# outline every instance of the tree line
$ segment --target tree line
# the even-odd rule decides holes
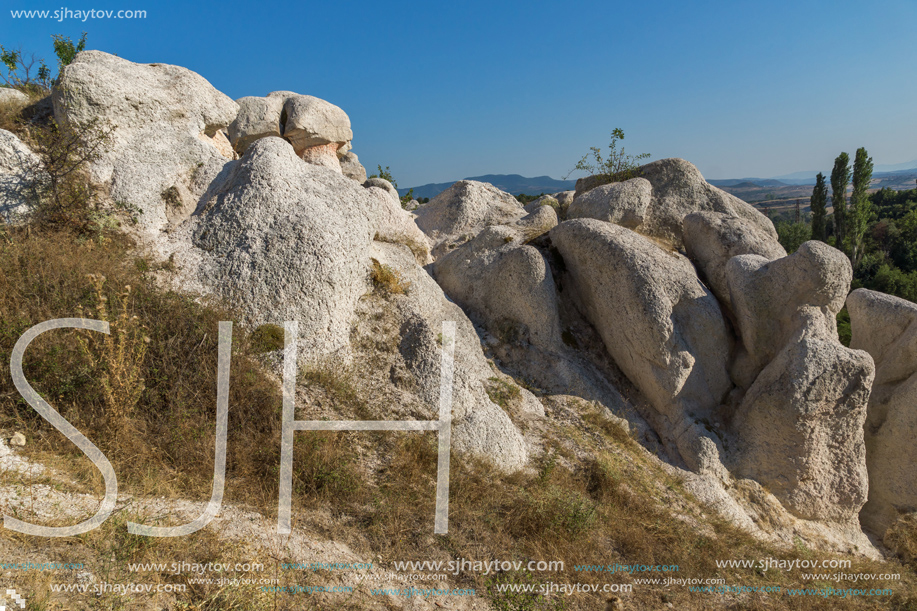
[[[830,178],[819,172],[810,200],[810,213],[792,218],[784,213],[773,218],[782,245],[791,253],[803,242],[810,239],[822,241],[843,251],[850,259],[854,272],[853,289],[864,287],[894,295],[917,302],[917,189],[898,191],[886,188],[869,193],[874,161],[862,146],[856,151],[851,168],[849,153],[843,152],[836,157]],[[829,185],[831,209],[829,213]]]

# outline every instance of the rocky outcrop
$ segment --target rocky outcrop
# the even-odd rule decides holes
[[[761,255],[740,255],[729,259],[726,266],[726,277],[732,306],[744,350],[737,357],[733,370],[733,379],[739,387],[747,388],[760,370],[774,359],[780,351],[805,329],[819,337],[837,342],[836,316],[842,307],[852,279],[852,268],[848,259],[843,253],[819,241],[805,242],[793,255],[772,261]]]
[[[561,223],[549,234],[573,280],[579,302],[587,318],[597,329],[614,361],[649,400],[655,412],[645,415],[663,439],[676,447],[690,467],[701,469],[708,459],[702,456],[712,448],[697,447],[700,437],[713,442],[697,430],[694,420],[707,417],[731,389],[726,363],[730,352],[730,339],[716,299],[698,279],[691,263],[683,256],[663,250],[645,238],[625,228],[592,219],[579,219]]]
[[[644,223],[652,198],[652,185],[644,178],[635,178],[626,181],[601,185],[584,193],[573,201],[567,213],[568,218],[591,218],[609,222],[638,231]]]
[[[74,127],[92,139],[91,132],[113,129],[99,158],[89,165],[90,176],[111,203],[126,203],[138,211],[138,230],[148,235],[154,235],[186,219],[195,209],[200,197],[228,160],[213,141],[219,130],[229,125],[237,117],[238,105],[207,82],[204,78],[185,68],[163,64],[137,64],[100,51],[83,51],[61,72],[60,83],[52,94],[57,123]]]
[[[461,308],[447,298],[432,277],[412,260],[411,253],[401,246],[376,242],[371,251],[373,258],[397,271],[404,281],[410,283],[410,290],[395,301],[394,313],[400,328],[399,350],[416,382],[415,391],[436,411],[440,394],[440,370],[442,321],[456,321],[453,394],[453,448],[487,458],[503,470],[512,471],[524,466],[527,461],[528,453],[522,436],[504,411],[488,399],[484,383],[494,375],[481,349],[481,344],[473,325]]]
[[[252,324],[298,320],[303,358],[316,359],[347,352],[352,319],[358,300],[371,290],[370,271],[372,258],[396,269],[410,286],[409,294],[400,301],[403,351],[419,384],[419,392],[433,408],[438,405],[440,347],[437,341],[443,320],[456,320],[459,331],[456,360],[456,386],[454,396],[455,448],[487,457],[506,470],[523,466],[527,454],[519,433],[503,411],[488,400],[483,385],[488,369],[471,323],[417,263],[420,253],[409,248],[426,238],[414,225],[411,216],[380,189],[366,189],[340,174],[318,166],[302,163],[288,143],[278,138],[264,138],[251,145],[241,160],[234,162],[212,188],[200,212],[193,235],[194,244],[208,253],[199,275],[209,290],[232,301]],[[413,240],[400,240],[406,233]]]
[[[338,158],[348,153],[353,135],[349,117],[342,109],[326,101],[315,97],[287,91],[274,91],[263,97],[245,97],[238,100],[240,112],[229,128],[229,137],[235,150],[242,153],[254,142],[261,138],[281,136],[293,146],[296,154],[309,163],[326,167],[341,172],[342,167]]]
[[[44,175],[40,158],[34,153],[15,135],[5,130],[0,130],[0,222],[14,223],[20,220],[29,210],[38,197]]]
[[[866,529],[880,536],[902,515],[917,511],[917,474],[914,469],[917,453],[914,442],[917,429],[917,304],[896,297],[865,289],[857,289],[849,295],[846,302],[850,317],[852,334],[851,347],[869,352],[875,362],[876,372],[865,425],[866,461],[869,473],[869,498],[860,514],[860,521]]]
[[[342,172],[344,175],[362,184],[366,181],[367,175],[364,166],[360,163],[357,155],[351,151],[344,153],[339,159]]]
[[[772,223],[751,205],[707,183],[694,165],[682,159],[672,158],[657,161],[640,167],[637,171],[637,178],[620,183],[603,184],[599,177],[588,177],[577,181],[576,197],[571,207],[579,218],[594,218],[622,224],[646,236],[660,240],[677,249],[683,248],[682,224],[685,217],[696,212],[716,212],[743,219],[776,241],[777,235]],[[651,199],[647,202],[647,187],[651,190]],[[587,198],[581,205],[576,202],[583,198]]]
[[[752,254],[761,256],[769,260],[773,260],[785,257],[787,253],[774,236],[757,225],[739,217],[713,212],[701,212],[687,215],[683,221],[683,239],[687,255],[692,260],[703,275],[703,280],[721,302],[731,310],[731,299],[726,278],[726,265],[733,256]]]
[[[865,502],[868,486],[863,428],[874,370],[872,361],[865,352],[846,349],[839,342],[820,338],[817,333],[802,332],[800,337],[794,338],[761,373],[752,385],[738,409],[732,426],[737,436],[737,475],[758,481],[778,498],[789,511],[803,519],[844,521],[855,517]]]
[[[388,197],[375,197],[366,189],[339,174],[317,166],[302,163],[287,142],[277,138],[260,139],[214,183],[206,197],[194,235],[194,244],[209,253],[213,261],[201,271],[207,285],[239,306],[251,321],[258,323],[298,320],[307,352],[319,355],[334,352],[347,345],[347,312],[352,312],[354,301],[367,290],[369,257],[368,248],[378,233],[394,237],[398,231],[414,235],[414,248],[423,244],[424,236],[414,228],[409,214],[392,204]],[[421,249],[414,254],[425,259],[427,254]]]
[[[513,196],[498,189],[492,185],[475,181],[459,181],[416,210],[417,224],[434,242],[434,257],[441,254],[470,239],[487,226],[511,223],[523,217],[526,213],[523,207]]]
[[[837,339],[836,316],[843,304],[852,276],[851,264],[843,253],[818,241],[805,242],[793,255],[772,261],[760,255],[742,255],[731,258],[726,265],[726,277],[742,343],[731,372],[740,389],[748,388],[736,410],[731,428],[736,437],[736,471],[740,476],[752,478],[767,487],[793,514],[806,519],[845,521],[854,517],[866,501],[867,483],[863,426],[874,373],[872,360],[867,353],[843,347]]]
[[[235,100],[239,107],[239,111],[234,121],[228,126],[228,135],[233,148],[240,154],[244,153],[248,146],[258,139],[268,137],[279,137],[282,135],[281,116],[285,98],[278,96],[259,97],[253,96],[247,96]]]
[[[508,340],[511,335],[515,341],[529,342],[544,349],[553,349],[561,340],[554,282],[548,265],[541,253],[526,242],[548,231],[557,224],[556,214],[550,206],[543,206],[514,224],[487,227],[470,240],[439,258],[433,266],[434,277],[446,293],[494,334]]]

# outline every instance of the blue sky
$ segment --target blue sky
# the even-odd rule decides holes
[[[318,96],[343,107],[354,127],[354,149],[368,169],[387,164],[402,187],[490,173],[564,176],[591,146],[606,146],[613,127],[623,128],[627,152],[689,159],[709,178],[768,177],[806,170],[829,171],[837,153],[866,146],[878,165],[917,160],[917,44],[917,3],[912,0],[873,2],[705,1],[651,2],[652,10],[635,2],[508,2],[468,0],[461,2],[241,2],[118,0],[27,2],[11,0],[0,14],[0,44],[52,57],[51,34],[88,35],[88,46],[138,62],[173,63],[193,69],[232,98],[283,89]],[[148,18],[136,20],[13,19],[8,10],[62,9],[146,9]]]

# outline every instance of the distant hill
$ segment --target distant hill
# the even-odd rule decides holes
[[[515,174],[510,175],[486,175],[463,179],[489,183],[502,190],[515,195],[524,193],[530,195],[537,195],[541,193],[553,193],[575,189],[575,181],[571,180],[566,181],[554,179],[548,176],[542,176],[530,178]],[[458,181],[443,183],[434,183],[413,187],[413,194],[415,198],[432,198]],[[398,189],[401,195],[406,194],[411,188]]]

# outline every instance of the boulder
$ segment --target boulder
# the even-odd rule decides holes
[[[736,473],[739,477],[750,478],[765,486],[792,514],[804,519],[842,522],[854,518],[866,501],[868,484],[863,426],[874,372],[873,361],[866,352],[847,349],[838,342],[821,338],[818,333],[803,330],[767,365],[748,390],[735,415],[732,425],[736,440]]]
[[[10,104],[18,106],[26,106],[29,102],[29,96],[16,89],[8,87],[0,87],[0,104]]]
[[[265,97],[248,96],[237,99],[236,102],[239,106],[239,113],[233,122],[229,125],[228,134],[234,150],[240,154],[244,153],[248,146],[258,139],[271,136],[278,137],[282,135],[281,114],[283,110],[284,98],[276,95]]]
[[[323,356],[342,350],[348,343],[349,319],[357,299],[368,290],[371,244],[375,238],[397,241],[411,234],[415,257],[426,260],[429,250],[409,214],[393,204],[389,197],[378,197],[343,175],[318,166],[302,163],[288,143],[278,138],[263,138],[252,144],[241,159],[232,163],[205,195],[193,233],[193,244],[209,254],[199,272],[200,281],[213,292],[236,304],[244,317],[254,325],[299,320],[304,354]]]
[[[917,434],[917,319],[917,305],[904,299],[865,289],[856,289],[847,298],[847,306],[850,316],[852,334],[851,347],[867,351],[875,361],[876,372],[865,425],[866,461],[869,477],[869,493],[867,502],[860,514],[860,521],[866,529],[880,536],[902,515],[917,510],[917,474],[914,469],[917,453],[913,440]]]
[[[494,374],[484,355],[474,326],[459,306],[449,300],[431,276],[414,262],[409,251],[404,246],[375,242],[371,250],[373,258],[395,270],[411,286],[406,295],[399,297],[392,306],[387,306],[397,318],[400,329],[399,351],[416,382],[415,390],[437,414],[440,391],[440,373],[442,321],[456,321],[456,339],[454,359],[453,401],[453,448],[486,458],[504,471],[513,471],[525,466],[528,456],[525,441],[506,413],[489,399],[485,385]]]
[[[571,190],[560,192],[553,194],[553,196],[559,203],[563,209],[567,209],[572,203],[575,195],[575,191]]]
[[[672,158],[649,163],[637,169],[637,176],[647,181],[652,189],[652,199],[646,207],[641,207],[645,197],[646,183],[639,182],[639,195],[627,191],[621,192],[622,187],[612,187],[615,183],[605,184],[605,179],[597,175],[578,180],[574,202],[599,188],[604,191],[591,197],[587,210],[595,211],[596,217],[627,218],[628,227],[640,219],[640,223],[635,228],[639,233],[662,241],[677,249],[683,248],[682,226],[684,218],[694,212],[717,212],[745,220],[776,240],[777,234],[770,220],[747,203],[707,183],[694,165],[682,159]],[[623,208],[620,212],[609,210],[607,206]]]
[[[584,193],[573,201],[567,212],[567,218],[590,218],[605,221],[638,231],[643,224],[652,198],[652,187],[646,179],[634,178],[626,181],[601,185]]]
[[[112,203],[125,204],[139,211],[137,229],[142,234],[154,236],[184,220],[194,211],[203,192],[228,161],[213,142],[213,137],[235,119],[239,109],[235,102],[217,90],[202,77],[185,68],[163,64],[139,64],[99,51],[82,51],[61,73],[59,86],[54,88],[53,99],[55,117],[59,124],[73,127],[92,139],[90,131],[112,129],[99,158],[89,164],[90,177]]]
[[[434,241],[434,256],[471,238],[487,226],[510,223],[521,218],[526,214],[522,205],[512,196],[487,183],[466,180],[457,182],[438,195],[425,205],[417,209],[417,225]]]
[[[740,354],[733,369],[734,380],[738,386],[747,388],[761,369],[773,360],[782,349],[804,328],[822,338],[837,341],[836,315],[842,307],[852,278],[852,268],[848,259],[842,252],[819,241],[810,241],[801,245],[795,254],[772,261],[761,255],[741,255],[730,258],[725,266],[731,304],[745,354]]]
[[[367,175],[364,166],[360,163],[357,155],[350,150],[339,157],[339,161],[343,175],[353,179],[362,184],[366,181]]]
[[[0,129],[0,222],[14,223],[27,213],[39,196],[44,175],[40,158],[34,153],[16,136],[10,132]]]
[[[366,188],[377,188],[382,190],[389,195],[392,199],[400,204],[400,197],[394,186],[387,180],[377,177],[370,177],[363,182],[363,186]]]
[[[283,107],[285,118],[283,133],[284,138],[292,144],[297,153],[300,157],[307,148],[336,144],[335,151],[352,140],[353,135],[349,118],[342,109],[324,100],[308,95],[294,95],[286,98]]]
[[[700,212],[687,215],[683,221],[683,236],[686,253],[702,273],[705,283],[727,308],[732,308],[726,276],[726,264],[734,256],[751,254],[761,256],[770,261],[788,256],[786,251],[770,233],[762,230],[759,226],[743,218],[715,212]],[[589,193],[581,199],[585,199],[594,192],[599,191],[601,187]]]
[[[544,206],[515,224],[486,227],[471,240],[440,257],[433,266],[433,275],[446,294],[493,334],[509,340],[529,342],[544,349],[553,349],[561,340],[556,292],[550,268],[541,253],[535,248],[525,244],[539,232],[543,234],[557,224],[556,216],[551,206]]]
[[[708,417],[731,389],[727,366],[731,345],[725,322],[716,299],[699,280],[690,262],[679,254],[666,251],[639,234],[625,228],[593,219],[577,219],[561,223],[548,234],[572,279],[577,299],[584,314],[601,336],[608,352],[629,379],[649,400],[653,412],[644,414],[666,443],[675,447],[689,465],[704,462],[707,449],[697,447],[698,432],[694,420]]]

